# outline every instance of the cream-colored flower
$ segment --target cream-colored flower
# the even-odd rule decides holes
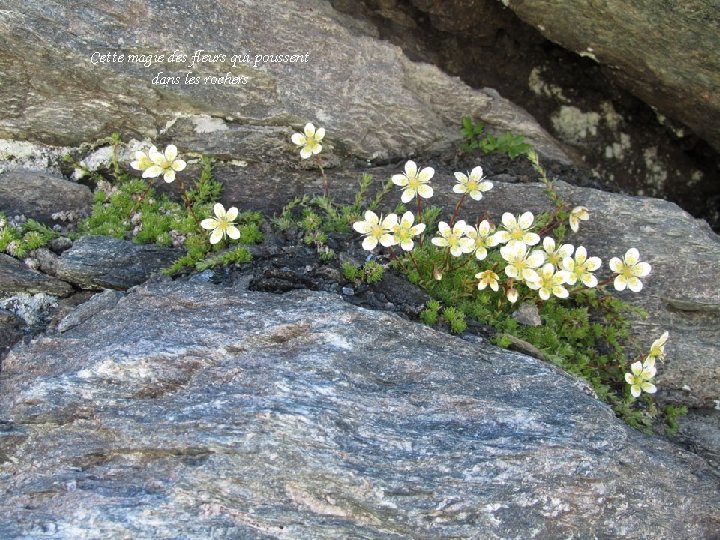
[[[499,279],[498,275],[494,272],[490,270],[482,271],[474,275],[479,281],[477,285],[478,286],[478,290],[482,290],[489,286],[492,290],[497,292],[499,289],[498,279]]]
[[[600,258],[596,257],[587,258],[586,250],[583,246],[579,246],[575,252],[575,257],[565,257],[561,264],[562,269],[566,271],[567,281],[568,285],[573,285],[579,280],[587,287],[595,287],[598,283],[597,278],[591,273],[599,269],[602,264]]]
[[[460,172],[455,172],[454,175],[459,183],[452,188],[455,193],[463,194],[467,193],[473,200],[480,200],[482,197],[482,193],[490,190],[493,186],[493,184],[483,178],[483,172],[482,167],[478,166],[472,169],[468,176]]]
[[[502,257],[508,262],[505,268],[505,272],[508,277],[525,280],[527,282],[536,281],[539,277],[535,269],[542,266],[545,259],[544,252],[537,250],[533,250],[530,254],[524,243],[517,242],[511,242],[500,249]]]
[[[654,341],[651,346],[648,358],[653,358],[660,359],[664,358],[665,354],[665,345],[670,334],[666,331],[661,335],[661,337]]]
[[[509,302],[514,304],[518,299],[518,292],[515,288],[511,288],[507,290],[506,295],[507,298]]]
[[[393,228],[394,239],[395,243],[400,245],[403,250],[408,251],[412,250],[414,245],[413,237],[417,236],[423,233],[425,229],[425,223],[420,223],[413,226],[415,216],[409,211],[404,213],[398,224]]]
[[[414,161],[410,160],[406,162],[404,174],[397,174],[392,176],[392,182],[397,185],[405,188],[401,196],[401,202],[407,203],[417,196],[424,198],[430,198],[433,194],[433,188],[427,184],[433,176],[435,171],[432,167],[427,167],[418,172],[417,166]]]
[[[571,210],[569,217],[569,223],[571,228],[573,232],[577,232],[579,229],[579,222],[589,220],[589,213],[587,208],[583,206],[577,206]]]
[[[543,248],[546,254],[546,260],[560,270],[563,260],[567,257],[571,257],[575,249],[572,244],[564,244],[559,247],[556,247],[556,243],[552,237],[545,237],[543,240]]]
[[[647,393],[652,394],[656,392],[656,387],[652,382],[652,378],[656,375],[656,370],[654,364],[644,363],[637,361],[631,365],[631,372],[625,374],[625,380],[631,387],[631,393],[633,397],[639,397],[644,390]]]
[[[153,165],[153,163],[148,154],[148,153],[140,151],[135,152],[135,160],[130,164],[133,169],[144,171]],[[155,146],[152,146],[150,150],[154,153],[158,151]]]
[[[362,244],[363,249],[371,251],[377,246],[378,242],[385,247],[389,247],[396,244],[395,239],[392,233],[394,229],[398,224],[397,214],[391,214],[384,218],[378,217],[373,211],[366,211],[364,215],[365,220],[353,223],[353,228],[358,232],[366,236]]]
[[[211,244],[216,244],[222,240],[226,235],[230,238],[236,240],[240,237],[240,232],[233,222],[237,218],[238,210],[236,207],[231,207],[226,211],[224,207],[221,203],[216,203],[213,208],[216,218],[210,218],[206,219],[201,222],[201,227],[207,230],[213,230],[210,239]]]
[[[449,247],[451,255],[457,257],[463,254],[472,252],[474,244],[473,240],[465,236],[465,232],[467,228],[465,221],[459,219],[452,228],[445,222],[439,222],[438,227],[439,237],[432,238],[431,242],[435,245],[441,247]]]
[[[469,226],[466,228],[465,235],[473,241],[473,249],[478,260],[484,260],[487,256],[487,248],[496,246],[495,240],[492,234],[492,229],[490,224],[487,220],[483,220],[477,227]]]
[[[542,300],[547,300],[553,295],[559,298],[566,298],[570,295],[567,290],[563,285],[567,279],[566,271],[556,271],[555,267],[552,263],[547,263],[537,272],[538,278],[534,281],[527,282],[528,287],[532,289],[537,290],[539,295]]]
[[[311,123],[307,123],[304,127],[304,133],[294,133],[291,138],[291,140],[296,146],[301,146],[300,155],[302,159],[307,159],[314,155],[319,154],[322,150],[322,145],[320,144],[325,135],[325,129],[321,127],[316,130],[315,126]]]
[[[502,222],[504,229],[495,233],[494,237],[496,244],[505,243],[520,243],[524,246],[531,246],[540,242],[540,236],[530,231],[533,224],[534,218],[533,214],[528,211],[517,218],[510,213],[507,212],[502,215]]]
[[[614,273],[618,274],[614,281],[614,286],[616,290],[621,291],[627,287],[634,292],[638,292],[643,289],[643,285],[639,278],[646,277],[651,271],[651,265],[645,262],[639,262],[639,251],[635,248],[631,248],[626,253],[622,260],[616,257],[612,258],[609,263],[610,268]]]
[[[152,165],[143,171],[142,178],[154,178],[162,175],[165,182],[170,183],[174,181],[175,177],[175,173],[184,170],[186,166],[186,162],[177,158],[177,147],[174,145],[168,145],[163,153],[159,152],[155,147],[151,147],[148,153],[148,158],[152,161]]]

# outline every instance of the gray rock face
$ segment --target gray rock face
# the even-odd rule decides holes
[[[96,2],[90,6],[9,0],[4,3],[0,65],[6,81],[0,97],[7,106],[0,117],[0,137],[35,141],[58,145],[75,145],[107,136],[113,129],[137,136],[156,138],[161,131],[194,150],[204,150],[208,140],[211,148],[231,152],[234,159],[252,158],[260,138],[267,147],[289,144],[290,125],[300,129],[308,120],[327,127],[328,143],[349,154],[370,158],[447,150],[459,141],[458,124],[462,115],[471,115],[497,127],[524,133],[543,154],[567,161],[564,151],[527,113],[491,92],[475,91],[431,66],[410,62],[398,48],[359,34],[356,21],[335,12],[327,2],[312,0],[300,3],[284,0],[274,2],[246,1],[241,8],[216,0],[202,4],[179,2],[171,10],[160,0],[139,3],[129,0]],[[159,63],[147,68],[138,63],[90,63],[93,52],[116,52],[120,54],[171,54],[175,49],[188,55],[188,61],[179,64]],[[232,74],[249,77],[246,85],[152,85],[154,74],[184,75],[189,70],[200,76]],[[254,67],[256,54],[294,54],[307,54],[308,63],[267,63]],[[195,49],[227,54],[226,62],[187,67]],[[251,54],[251,64],[231,65],[232,54]],[[28,95],[26,88],[39,77],[44,84]],[[240,141],[237,147],[221,143],[223,139]],[[249,140],[254,141],[249,155],[242,153]],[[193,28],[190,40],[179,29]]]
[[[70,284],[60,280],[32,270],[25,266],[16,259],[7,255],[0,253],[0,298],[4,296],[10,296],[19,293],[38,293],[42,292],[62,297],[71,294],[74,290]]]
[[[565,2],[554,0],[508,0],[503,2],[525,21],[539,29],[546,37],[579,54],[589,54],[602,64],[609,66],[620,83],[644,101],[654,106],[665,114],[688,125],[720,151],[720,98],[716,89],[720,86],[720,41],[717,36],[720,23],[720,12],[716,0],[697,0],[690,2],[657,2],[650,0],[625,1],[611,0],[600,2],[589,0]]]
[[[12,171],[0,174],[0,211],[9,216],[22,215],[50,225],[63,222],[53,218],[54,214],[64,213],[66,217],[73,217],[78,218],[90,213],[92,202],[92,194],[86,186],[72,182],[48,173],[25,171]]]
[[[47,337],[14,349],[4,362],[0,380],[0,534],[4,539],[49,535],[55,538],[153,537],[334,538],[360,537],[487,538],[571,537],[710,538],[717,530],[720,497],[701,460],[627,428],[571,378],[534,359],[490,347],[470,344],[390,315],[354,308],[331,294],[297,291],[281,296],[245,292],[210,285],[175,282],[138,287],[108,310],[56,337]]]
[[[71,248],[63,253],[56,262],[56,275],[85,289],[125,289],[144,282],[153,274],[168,266],[182,254],[181,250],[167,248],[155,245],[138,245],[128,241],[108,237],[88,236],[77,240]]]

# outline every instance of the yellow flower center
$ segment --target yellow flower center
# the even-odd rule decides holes
[[[634,276],[631,267],[625,265],[622,270],[621,274],[624,278],[628,279]]]
[[[384,229],[381,225],[377,224],[372,227],[369,237],[370,236],[377,238],[378,238],[384,234]]]
[[[474,191],[476,190],[478,185],[477,182],[473,180],[469,180],[466,185],[467,190],[470,191]]]
[[[524,239],[525,231],[519,228],[516,228],[510,232],[511,238],[514,240],[520,240]]]
[[[420,181],[418,177],[413,177],[409,179],[408,183],[408,187],[411,189],[415,190],[419,189]]]

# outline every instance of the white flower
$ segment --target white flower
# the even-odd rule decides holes
[[[537,244],[540,240],[540,236],[535,233],[529,231],[533,224],[534,218],[533,214],[528,211],[517,218],[510,213],[504,213],[502,217],[503,226],[505,230],[495,233],[494,237],[497,244],[502,243],[520,243],[524,246],[531,246]]]
[[[634,292],[638,292],[643,289],[643,285],[639,278],[647,277],[651,270],[651,266],[645,262],[639,262],[639,251],[635,248],[631,248],[626,253],[622,261],[615,257],[610,260],[609,265],[611,269],[614,273],[618,274],[614,281],[614,286],[616,290],[621,291],[627,287]]]
[[[583,206],[577,206],[571,210],[569,218],[569,223],[571,228],[573,232],[577,232],[579,228],[579,224],[580,220],[584,221],[589,220],[589,213],[587,208]]]
[[[152,161],[147,153],[140,151],[135,152],[135,160],[130,164],[133,169],[144,171],[153,165]],[[154,153],[158,151],[155,146],[152,146],[150,150]],[[82,171],[84,175],[85,171]]]
[[[170,183],[174,181],[175,177],[175,173],[184,170],[186,166],[186,162],[177,158],[177,147],[174,145],[168,145],[163,153],[159,152],[153,145],[148,152],[148,158],[152,161],[152,165],[145,169],[142,176],[144,178],[155,178],[162,174],[165,182]],[[136,155],[139,166],[142,159]]]
[[[478,260],[484,260],[487,256],[487,247],[494,247],[496,243],[494,238],[491,234],[492,230],[490,224],[487,220],[483,220],[477,228],[470,226],[466,227],[465,235],[473,241],[473,249]]]
[[[291,141],[295,144],[302,147],[300,153],[302,159],[309,159],[312,155],[319,154],[322,150],[322,145],[320,144],[325,135],[325,129],[321,127],[316,130],[314,125],[311,123],[307,123],[304,128],[304,133],[294,133],[291,138]]]
[[[559,298],[566,298],[570,295],[567,290],[563,285],[567,279],[566,271],[556,271],[553,264],[547,262],[538,273],[538,278],[534,281],[527,282],[528,287],[539,291],[539,295],[542,300],[548,300],[553,295]]]
[[[358,232],[367,236],[362,243],[363,249],[371,251],[376,247],[378,242],[385,247],[390,247],[396,243],[392,231],[398,223],[397,214],[391,214],[383,219],[371,211],[366,211],[364,215],[365,220],[353,223],[353,228]]]
[[[519,243],[510,243],[500,249],[502,257],[509,263],[505,268],[505,272],[508,277],[525,280],[527,282],[535,281],[539,278],[535,269],[539,268],[544,262],[545,257],[543,252],[539,250],[534,250],[529,255],[525,244]]]
[[[229,208],[226,213],[224,206],[220,203],[216,203],[213,208],[216,218],[210,218],[206,219],[201,222],[201,227],[207,230],[213,230],[210,239],[211,244],[217,244],[226,235],[230,238],[235,240],[240,237],[240,232],[235,226],[233,222],[237,217],[238,213],[238,209],[234,207]]]
[[[572,286],[579,280],[587,287],[595,287],[598,282],[596,277],[591,273],[597,270],[602,265],[601,260],[597,257],[593,257],[587,258],[586,249],[582,246],[577,248],[574,258],[568,257],[564,258],[561,264],[563,270],[567,271],[567,283]]]
[[[633,397],[639,397],[643,391],[650,394],[655,393],[657,389],[651,381],[655,375],[656,371],[654,366],[646,362],[644,363],[637,361],[631,365],[631,372],[625,374],[625,380],[631,387],[631,393]]]
[[[492,183],[483,179],[483,171],[481,167],[477,165],[470,173],[469,177],[462,173],[458,172],[453,173],[459,183],[452,188],[455,193],[463,194],[467,193],[473,200],[480,200],[482,197],[482,193],[488,191],[494,187]]]
[[[546,261],[558,268],[560,268],[563,260],[567,257],[571,257],[575,249],[572,244],[564,244],[557,249],[554,239],[551,237],[545,237],[543,240],[543,247],[546,254]]]
[[[441,222],[437,225],[440,236],[432,238],[431,242],[435,245],[441,247],[449,247],[451,255],[457,257],[463,254],[472,252],[474,243],[473,240],[464,236],[467,228],[465,221],[459,219],[452,228],[445,222]]]
[[[518,299],[518,292],[515,288],[511,288],[507,290],[506,295],[507,298],[510,303],[515,303]]]
[[[425,229],[425,224],[423,223],[413,226],[414,220],[414,215],[409,211],[404,213],[399,223],[393,229],[395,243],[400,245],[403,250],[408,251],[412,250],[414,246],[413,237],[423,233]]]
[[[397,185],[405,188],[400,199],[403,203],[407,203],[417,196],[424,198],[430,198],[433,194],[433,188],[427,184],[434,175],[434,169],[430,167],[426,167],[418,173],[417,166],[414,161],[411,160],[406,162],[404,174],[397,174],[392,176],[392,182]]]
[[[488,270],[481,272],[477,273],[475,276],[479,281],[477,285],[479,290],[484,290],[488,285],[492,290],[497,292],[499,289],[498,279],[498,275],[494,272],[490,270]]]
[[[666,331],[661,335],[661,337],[654,341],[651,346],[648,358],[653,358],[662,359],[665,355],[665,345],[670,334]]]

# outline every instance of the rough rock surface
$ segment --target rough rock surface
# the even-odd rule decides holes
[[[546,155],[567,160],[562,148],[525,112],[491,91],[475,91],[434,67],[409,61],[398,48],[361,34],[354,19],[337,13],[327,2],[312,0],[300,3],[287,0],[273,2],[247,1],[241,9],[220,0],[202,3],[176,2],[171,10],[160,0],[144,2],[105,0],[82,6],[17,0],[4,1],[0,35],[0,67],[5,79],[0,98],[6,105],[0,118],[0,137],[74,146],[106,136],[114,130],[137,136],[155,138],[162,132],[174,139],[174,122],[189,116],[195,136],[192,149],[202,151],[207,141],[226,138],[242,140],[270,137],[269,144],[287,144],[291,126],[301,127],[309,120],[324,125],[332,135],[328,142],[347,152],[367,159],[448,150],[459,140],[458,123],[462,115],[471,115],[499,128],[523,133]],[[91,63],[92,53],[145,54],[171,54],[175,49],[188,55],[188,61],[179,64],[159,63],[146,67],[141,63]],[[247,85],[152,85],[155,74],[184,76],[188,70],[200,76],[231,74],[248,77]],[[308,63],[267,63],[254,67],[255,54],[308,54]],[[194,50],[227,54],[226,63],[206,63],[188,68]],[[251,63],[232,66],[231,55],[250,53]],[[177,125],[180,132],[188,126],[185,120]],[[191,36],[177,31],[191,27]],[[233,152],[235,159],[252,158]]]
[[[717,483],[698,458],[627,428],[604,406],[585,393],[582,384],[537,360],[491,347],[474,345],[391,315],[358,309],[329,294],[297,290],[282,296],[241,291],[212,285],[174,282],[137,287],[109,310],[60,335],[15,348],[3,363],[0,384],[0,536],[11,539],[48,535],[55,538],[207,538],[213,536],[260,538],[416,537],[433,538],[462,537],[508,538],[561,537],[710,538],[716,533],[720,516]]]
[[[96,236],[86,236],[76,241],[70,249],[66,251],[57,259],[55,269],[58,277],[66,280],[86,289],[127,289],[145,281],[153,274],[168,266],[182,254],[181,250],[154,245],[141,245],[115,238]]]
[[[720,25],[720,11],[716,0],[697,0],[682,2],[658,2],[650,0],[562,1],[552,0],[504,0],[505,4],[524,20],[537,28],[550,39],[580,54],[589,54],[602,64],[611,67],[617,80],[643,100],[656,107],[665,114],[688,125],[699,135],[720,151],[720,96],[716,90],[720,85],[720,41],[717,36]]]
[[[29,218],[51,225],[62,222],[61,216],[78,218],[90,213],[92,202],[92,195],[88,187],[67,180],[61,177],[47,173],[27,171],[11,171],[0,174],[0,212],[4,212],[8,216],[24,215]]]
[[[66,282],[32,270],[23,265],[20,261],[7,255],[0,253],[0,298],[13,295],[19,293],[38,293],[42,292],[51,294],[57,296],[67,296],[74,291],[73,287]]]

